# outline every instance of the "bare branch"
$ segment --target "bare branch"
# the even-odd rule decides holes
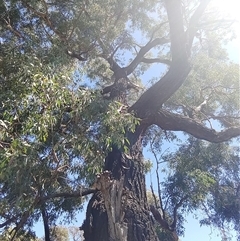
[[[113,55],[115,54],[115,51],[117,51],[118,47],[114,50],[111,56],[106,59],[110,65],[111,69],[113,72],[114,79],[114,83],[111,85],[104,88],[102,92],[104,94],[108,93],[111,91],[112,87],[115,87],[115,83],[119,80],[122,79],[126,79],[128,82],[128,89],[131,88],[138,88],[140,87],[136,86],[129,81],[128,76],[129,75],[133,72],[140,62],[141,62],[145,61],[150,63],[151,61],[148,60],[144,58],[144,55],[152,48],[160,44],[164,44],[170,41],[164,38],[157,38],[152,41],[148,42],[145,46],[141,48],[134,60],[126,67],[120,67],[117,62],[113,59]],[[166,60],[162,60],[161,62],[166,64],[170,63]],[[160,59],[156,60],[156,61],[160,62]]]
[[[76,27],[75,25],[77,24],[73,24],[72,29],[71,28],[70,33],[68,37],[67,38],[68,42],[70,40],[73,34]],[[83,10],[81,11],[80,11],[76,19],[76,22],[78,22],[82,13],[84,10]]]
[[[158,195],[160,204],[160,208],[162,212],[164,220],[166,218],[165,211],[163,207],[162,198],[161,192],[160,181],[158,170],[159,166],[159,164],[157,161],[157,167],[156,174],[157,178],[158,190]]]
[[[85,188],[81,191],[77,191],[70,193],[67,192],[50,194],[46,196],[41,197],[37,196],[36,197],[33,203],[29,209],[25,212],[23,214],[20,220],[15,228],[13,229],[14,233],[12,239],[13,241],[17,233],[24,225],[34,209],[40,204],[50,199],[59,198],[79,198],[87,195],[92,194],[96,192],[96,189],[90,188],[89,189]],[[4,222],[0,224],[0,228],[2,228],[6,226],[12,224],[10,223],[16,222],[17,218],[15,215],[14,217],[10,218]]]
[[[0,140],[0,149],[2,149],[10,147],[11,143],[8,143]]]

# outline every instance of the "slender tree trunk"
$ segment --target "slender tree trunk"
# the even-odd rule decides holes
[[[48,215],[44,205],[43,205],[41,209],[41,212],[44,225],[45,241],[51,241],[50,238],[50,230],[48,220]]]
[[[146,193],[145,177],[142,154],[141,136],[143,129],[135,131],[134,135],[129,135],[130,145],[131,150],[129,154],[125,154],[115,147],[108,155],[105,161],[105,172],[104,172],[98,176],[97,185],[98,191],[91,199],[88,204],[86,218],[82,226],[84,233],[85,241],[157,241],[158,239],[155,232],[152,219],[147,201]]]

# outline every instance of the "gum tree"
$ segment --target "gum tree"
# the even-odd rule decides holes
[[[53,225],[58,217],[66,213],[66,219],[74,218],[74,212],[82,207],[82,197],[93,194],[87,206],[86,218],[81,228],[86,241],[103,240],[158,240],[153,216],[162,228],[174,233],[177,229],[177,209],[184,203],[185,199],[172,202],[173,219],[167,219],[155,206],[150,208],[147,201],[145,179],[146,165],[143,155],[143,138],[152,139],[151,128],[157,128],[162,136],[168,137],[167,132],[181,131],[198,139],[214,143],[227,142],[239,136],[238,67],[229,61],[222,47],[224,40],[228,40],[234,20],[224,18],[213,11],[210,0],[194,1],[122,1],[26,1],[22,0],[1,2],[1,81],[2,87],[0,112],[1,140],[0,144],[1,152],[1,228],[14,224],[13,240],[18,231],[24,228],[31,228],[35,220],[43,219],[45,230],[45,239],[49,241],[49,227]],[[144,75],[149,69],[151,73],[151,86],[147,89]],[[151,72],[152,64],[157,66],[155,72]]]

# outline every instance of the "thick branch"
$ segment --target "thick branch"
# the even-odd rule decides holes
[[[169,70],[165,76],[160,80],[152,86],[138,99],[136,103],[132,105],[129,109],[130,112],[133,111],[136,113],[137,117],[144,118],[152,114],[156,113],[161,108],[163,103],[167,101],[180,87],[186,78],[190,70],[190,66],[187,59],[183,59],[178,62],[173,62]]]
[[[178,61],[179,59],[180,58],[187,59],[187,55],[186,46],[187,42],[186,41],[186,37],[184,31],[183,17],[182,10],[182,5],[181,0],[165,0],[165,4],[167,12],[169,22],[170,34],[171,46],[172,60],[174,61]]]
[[[218,132],[212,129],[210,129],[204,126],[200,123],[190,118],[186,117],[176,114],[171,113],[165,110],[161,110],[156,114],[152,120],[151,124],[155,124],[159,126],[161,128],[165,130],[179,131],[183,131],[187,133],[192,135],[197,138],[209,141],[209,142],[218,143],[230,140],[230,139],[235,137],[240,136],[240,126],[238,126],[232,127],[222,131]]]
[[[116,82],[120,79],[122,78],[126,79],[127,77],[127,75],[123,67],[122,69],[118,64],[113,58],[113,56],[112,56],[108,58],[107,59],[107,60],[110,65],[110,67],[114,74],[113,73],[114,77],[114,82]]]
[[[138,117],[143,118],[155,113],[161,108],[162,104],[168,100],[180,87],[187,77],[190,70],[190,66],[186,49],[186,37],[184,32],[182,11],[181,0],[166,0],[165,3],[167,11],[169,22],[171,42],[172,63],[169,70],[166,75],[155,84],[146,91],[133,106],[129,108],[129,111],[134,111]]]

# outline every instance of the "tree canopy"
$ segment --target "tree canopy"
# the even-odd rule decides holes
[[[184,215],[201,209],[206,217],[201,220],[201,224],[215,226],[223,230],[232,225],[239,235],[240,219],[240,170],[238,138],[240,134],[239,111],[239,66],[230,60],[224,45],[234,37],[235,19],[218,12],[210,0],[192,1],[181,0],[147,1],[73,0],[69,1],[55,0],[6,0],[0,2],[0,171],[0,228],[7,233],[11,227],[10,239],[15,240],[23,235],[32,234],[34,223],[42,219],[45,231],[45,241],[50,240],[50,227],[54,226],[59,218],[70,224],[76,212],[82,209],[85,202],[91,194],[85,221],[82,227],[86,241],[94,241],[101,237],[107,240],[170,240],[175,240],[184,233]],[[151,197],[147,199],[144,177],[151,167],[156,168],[157,192],[152,189]],[[164,142],[176,142],[179,147],[169,153],[163,153]],[[155,159],[152,164],[143,157],[142,148],[149,149]],[[159,178],[162,174],[159,167],[162,162],[166,163],[165,180]],[[136,234],[145,221],[147,226],[141,237]],[[101,228],[104,222],[107,229]],[[118,236],[121,229],[122,237]],[[102,206],[105,211],[101,213]]]

